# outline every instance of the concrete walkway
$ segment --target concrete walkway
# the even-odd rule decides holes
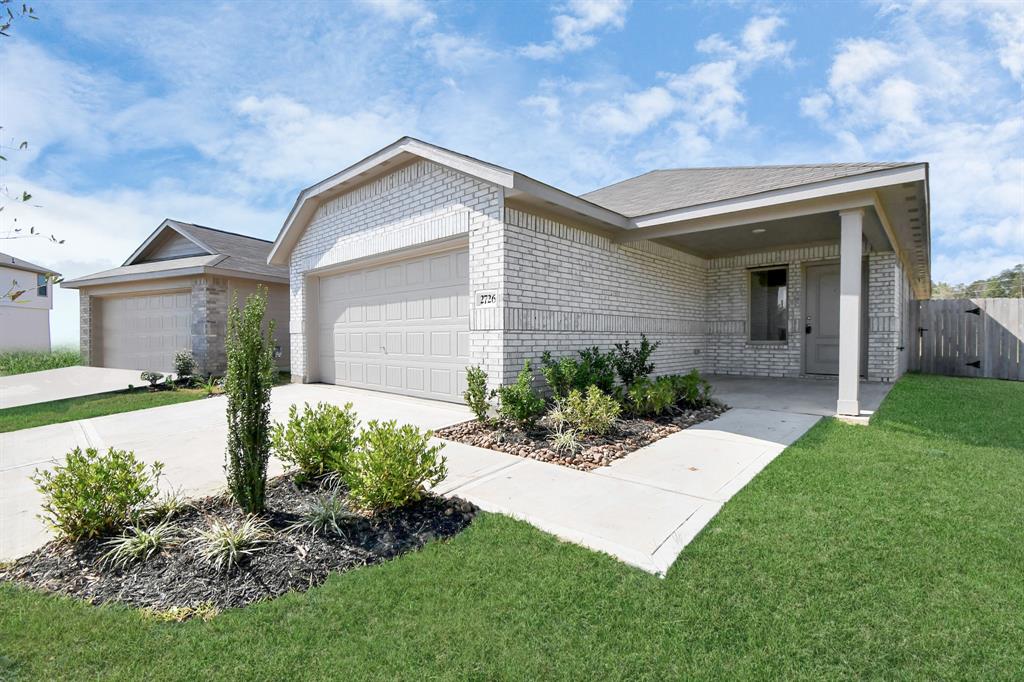
[[[137,386],[144,385],[138,370],[115,369],[94,367],[75,366],[8,376],[0,377],[0,409],[125,389],[131,384]]]
[[[837,407],[838,381],[833,377],[795,378],[776,378],[721,375],[712,375],[707,377],[714,387],[715,398],[735,408],[749,408],[825,416],[835,416]],[[893,383],[869,382],[863,381],[859,383],[861,415],[868,417],[876,411],[892,387]]]
[[[817,416],[738,407],[711,422],[674,434],[597,471],[584,472],[457,443],[446,443],[449,477],[436,488],[438,493],[466,498],[484,509],[517,517],[561,538],[605,553],[650,572],[663,575],[683,548],[740,488],[818,420]],[[36,516],[41,501],[28,478],[35,467],[46,468],[76,445],[133,449],[143,459],[164,461],[166,484],[194,497],[223,489],[224,398],[215,398],[148,410],[0,434],[0,560],[21,556],[47,541],[45,529]],[[352,402],[364,423],[370,419],[393,419],[433,429],[470,418],[463,406],[324,385],[290,385],[273,389],[272,419],[284,419],[290,404],[322,401],[340,404]],[[270,475],[282,472],[280,464],[272,460]]]

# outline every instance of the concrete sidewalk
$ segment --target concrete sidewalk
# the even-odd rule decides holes
[[[0,409],[126,389],[130,383],[137,386],[145,385],[138,370],[132,370],[77,366],[0,377]]]
[[[820,418],[812,415],[737,408],[716,419],[664,438],[602,469],[585,472],[452,442],[445,442],[449,476],[435,491],[468,499],[485,510],[517,517],[561,538],[605,553],[650,572],[663,575],[684,547],[737,491]],[[28,478],[35,468],[47,468],[75,446],[132,448],[145,461],[161,460],[165,465],[165,484],[190,496],[207,495],[224,489],[223,451],[226,434],[223,397],[0,434],[0,561],[20,556],[43,544],[49,538],[37,515],[41,499]],[[321,401],[342,404],[352,401],[363,423],[371,419],[394,419],[433,430],[471,417],[463,406],[332,386],[294,384],[273,389],[272,419],[283,420],[290,404]],[[272,459],[269,475],[281,473],[281,464]]]

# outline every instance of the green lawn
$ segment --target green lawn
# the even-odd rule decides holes
[[[333,577],[320,588],[214,618],[211,622],[157,623],[121,607],[97,608],[8,586],[0,587],[0,678],[205,679],[725,679],[752,678],[1021,679],[1024,662],[1024,383],[910,376],[897,385],[869,428],[826,420],[778,458],[727,506],[683,553],[664,581],[500,516],[483,515],[461,536],[389,563]]]
[[[0,376],[5,376],[78,365],[81,361],[78,347],[57,347],[50,352],[28,351],[10,351],[0,353]]]
[[[137,388],[130,390],[125,390],[59,400],[4,409],[0,410],[0,433],[46,425],[174,404],[203,398],[205,394],[201,389],[188,389],[152,391],[147,388]]]

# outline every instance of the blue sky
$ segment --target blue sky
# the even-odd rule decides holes
[[[34,3],[40,21],[18,23],[0,45],[0,123],[5,147],[28,139],[29,150],[8,152],[0,180],[11,192],[32,191],[32,206],[5,203],[0,232],[11,230],[14,218],[67,240],[60,246],[37,240],[2,241],[2,249],[74,276],[118,265],[165,216],[273,239],[298,191],[407,133],[522,172],[572,192],[583,192],[659,167],[873,160],[927,160],[931,165],[933,272],[937,280],[968,281],[1024,261],[1024,3],[831,2],[821,3],[565,1],[561,2],[469,3],[396,0],[342,3]],[[77,341],[77,295],[59,290],[53,322],[55,342]]]

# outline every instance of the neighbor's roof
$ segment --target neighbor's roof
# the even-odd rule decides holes
[[[270,281],[288,282],[287,268],[269,265],[267,259],[272,243],[263,239],[203,226],[167,219],[152,233],[120,267],[87,275],[64,282],[62,286],[72,288],[124,281],[170,277],[207,273]],[[195,244],[206,254],[143,262],[138,262],[150,244],[167,230],[173,230]]]
[[[0,252],[0,266],[9,267],[20,270],[41,274],[45,274],[59,276],[54,270],[43,267],[5,253]]]
[[[736,198],[782,189],[916,164],[908,163],[869,162],[865,163],[834,163],[826,164],[693,168],[655,170],[582,195],[581,198],[630,218]]]

